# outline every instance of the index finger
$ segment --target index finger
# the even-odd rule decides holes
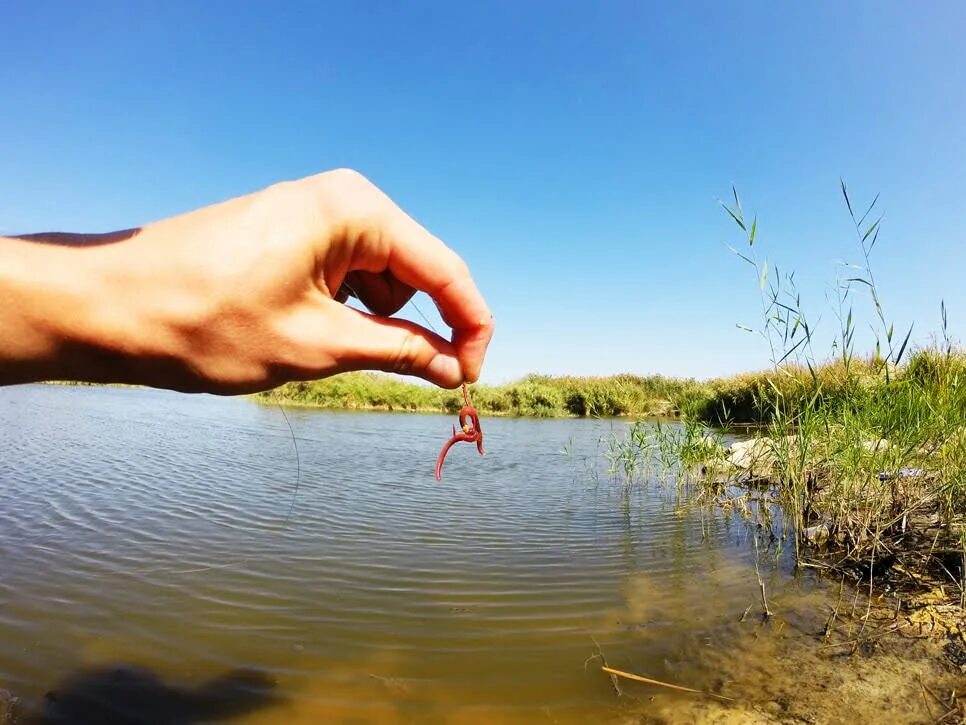
[[[494,324],[492,313],[475,283],[466,264],[456,253],[405,213],[386,195],[360,175],[356,175],[349,193],[363,195],[347,208],[356,210],[346,218],[348,237],[354,240],[351,268],[374,272],[390,271],[396,278],[416,289],[426,292],[435,302],[445,323],[453,329],[452,341],[465,377],[470,383],[478,379],[486,350],[492,337]]]

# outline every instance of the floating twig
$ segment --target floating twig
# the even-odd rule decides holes
[[[704,690],[700,690],[678,685],[639,675],[618,670],[605,665],[600,668],[607,674],[614,676],[672,689],[678,691],[704,695],[712,697],[723,701],[734,702],[735,700],[731,698]]]
[[[934,719],[934,723],[937,724],[942,722],[952,715],[954,715],[960,712],[960,708],[957,706],[952,708],[942,715],[935,720]]]

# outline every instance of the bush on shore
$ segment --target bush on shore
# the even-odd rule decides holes
[[[690,379],[677,379],[660,376],[637,376],[624,374],[610,377],[588,377],[529,375],[518,381],[503,385],[475,385],[470,388],[473,405],[481,414],[538,417],[574,416],[579,417],[653,416],[674,417],[690,407],[695,399],[706,394],[706,385]],[[373,410],[456,413],[463,404],[462,393],[404,381],[390,375],[356,372],[317,381],[289,383],[257,396],[262,401],[335,409]]]

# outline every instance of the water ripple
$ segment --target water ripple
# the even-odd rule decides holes
[[[441,484],[432,479],[432,465],[452,421],[447,417],[289,411],[301,455],[301,482],[295,494],[296,463],[289,431],[278,411],[244,401],[135,390],[26,386],[0,391],[0,424],[6,447],[0,470],[0,679],[37,698],[59,677],[85,662],[129,660],[168,674],[215,675],[226,668],[255,667],[279,679],[281,691],[296,704],[358,714],[374,703],[398,704],[401,690],[423,692],[444,682],[471,704],[502,702],[513,708],[600,703],[606,692],[582,675],[590,631],[627,626],[670,631],[688,618],[715,627],[722,610],[743,609],[754,584],[732,531],[720,520],[700,522],[681,514],[658,492],[637,491],[629,502],[617,488],[585,478],[583,461],[597,453],[600,439],[623,425],[597,421],[487,421],[489,455],[481,459],[471,449],[454,451]],[[673,592],[702,577],[714,582],[715,601],[685,600]],[[671,598],[675,616],[662,617],[651,604]],[[573,457],[560,454],[565,442],[573,439]]]

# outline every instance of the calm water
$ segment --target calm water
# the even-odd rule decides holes
[[[296,455],[281,412],[246,401],[141,390],[40,386],[0,389],[0,685],[50,717],[105,722],[107,702],[119,722],[193,722],[227,718],[243,723],[336,722],[499,722],[604,720],[647,707],[655,690],[629,683],[618,699],[608,678],[587,662],[598,641],[612,666],[695,687],[719,687],[728,675],[708,666],[704,651],[727,649],[742,627],[737,617],[759,597],[745,526],[697,511],[683,514],[662,493],[638,490],[628,501],[608,479],[599,440],[623,428],[622,422],[488,419],[484,422],[488,455],[480,459],[472,445],[454,447],[440,485],[433,480],[432,466],[453,422],[449,417],[289,410],[301,457],[301,483],[296,495]],[[767,566],[765,578],[776,600],[796,601],[815,588]],[[693,697],[660,691],[660,698]]]

